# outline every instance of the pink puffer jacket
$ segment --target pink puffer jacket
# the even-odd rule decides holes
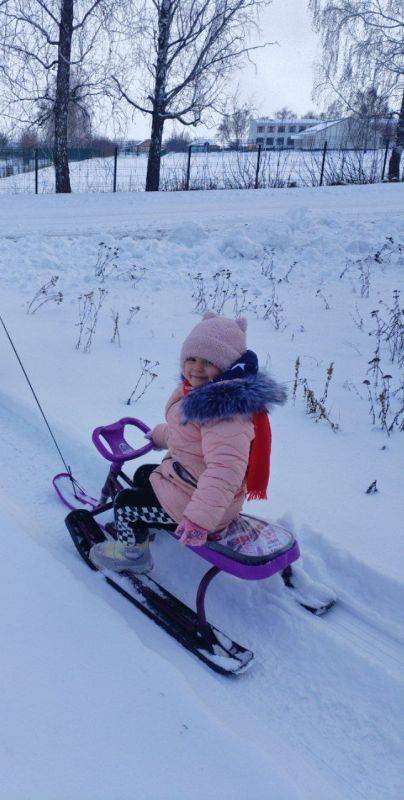
[[[254,428],[251,414],[235,415],[230,418],[216,418],[203,423],[188,421],[185,425],[181,411],[183,398],[182,387],[178,387],[170,398],[166,407],[166,423],[159,424],[152,431],[153,442],[160,449],[169,449],[160,466],[153,471],[150,482],[162,506],[177,523],[185,516],[209,532],[223,529],[240,513],[245,497],[245,480],[251,443],[254,437]]]

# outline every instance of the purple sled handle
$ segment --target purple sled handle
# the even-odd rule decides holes
[[[125,425],[131,425],[146,433],[150,432],[151,428],[141,421],[135,418],[122,418],[115,423],[105,426],[97,427],[92,434],[92,440],[99,453],[106,459],[116,464],[122,464],[123,462],[137,458],[149,452],[155,448],[152,441],[135,451],[124,438]],[[106,448],[102,440],[106,441],[110,448]]]

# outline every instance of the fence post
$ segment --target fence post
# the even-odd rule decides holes
[[[257,157],[256,169],[255,180],[255,184],[254,188],[257,189],[259,188],[259,174],[261,155],[261,151],[262,147],[261,144],[258,144]]]
[[[38,148],[35,148],[34,152],[35,172],[35,193],[37,196],[38,192]]]
[[[117,168],[118,150],[118,146],[115,146],[114,151],[114,165],[113,186],[113,192],[116,193],[117,185]]]
[[[388,153],[390,145],[390,141],[388,138],[386,145],[384,156],[383,166],[381,178],[382,182],[384,180],[386,164],[387,162]]]
[[[325,165],[325,161],[327,150],[328,144],[327,139],[324,144],[323,150],[322,163],[321,168],[320,181],[319,185],[322,186],[323,184],[324,169]]]
[[[185,190],[188,191],[189,189],[190,178],[191,158],[192,148],[192,144],[189,144],[188,148],[187,169],[186,175]]]

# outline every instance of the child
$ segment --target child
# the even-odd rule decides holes
[[[233,320],[208,312],[186,338],[181,351],[182,382],[173,393],[166,406],[166,422],[156,426],[148,436],[157,450],[169,450],[160,465],[143,465],[134,475],[134,489],[125,489],[115,497],[114,510],[118,540],[100,543],[92,548],[90,557],[97,568],[121,571],[129,569],[139,572],[148,572],[153,565],[148,546],[149,527],[165,527],[179,534],[181,543],[193,546],[204,546],[208,537],[224,529],[239,515],[245,499],[265,499],[268,482],[271,436],[267,410],[269,404],[283,404],[286,398],[285,389],[260,371],[255,353],[246,349],[246,319]]]

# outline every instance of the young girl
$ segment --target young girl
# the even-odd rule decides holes
[[[285,389],[263,373],[258,372],[258,361],[254,352],[246,349],[246,319],[233,320],[208,312],[186,338],[181,351],[182,382],[173,393],[166,406],[166,422],[156,426],[148,436],[157,450],[169,450],[160,465],[143,465],[134,475],[134,489],[125,489],[115,497],[114,510],[118,539],[93,546],[89,557],[99,569],[149,571],[153,565],[149,549],[149,528],[164,527],[179,534],[181,543],[193,546],[203,546],[209,537],[214,538],[239,515],[245,499],[265,499],[268,484],[271,436],[267,410],[269,404],[283,404],[286,398]]]

